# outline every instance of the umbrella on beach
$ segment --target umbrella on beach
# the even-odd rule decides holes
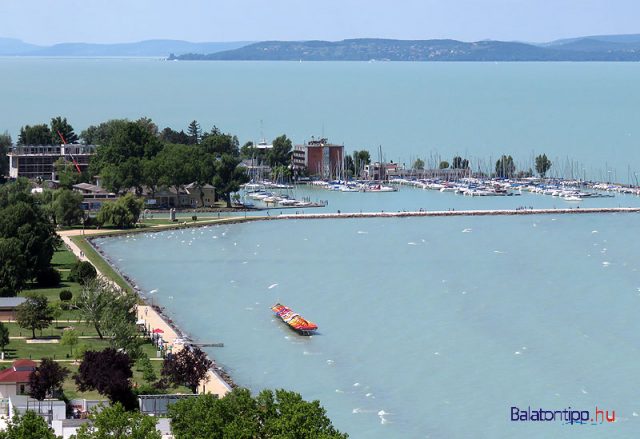
[[[155,334],[160,334],[165,332],[161,329],[154,329],[152,332]]]

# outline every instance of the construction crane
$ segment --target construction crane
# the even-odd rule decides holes
[[[70,153],[68,155],[70,156],[75,167],[79,174],[81,174],[82,173],[78,163],[74,156]],[[58,134],[62,141],[62,146],[68,145],[64,137],[60,131],[58,130],[56,130]]]

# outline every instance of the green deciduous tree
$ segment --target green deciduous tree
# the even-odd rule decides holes
[[[448,169],[450,164],[449,163],[448,161],[441,161],[439,165],[439,169]]]
[[[0,439],[59,439],[49,427],[43,417],[40,416],[33,411],[27,410],[23,416],[15,415],[8,424],[6,430],[0,432]]]
[[[40,363],[33,372],[29,375],[29,395],[34,398],[41,401],[47,398],[58,398],[62,392],[62,385],[69,374],[69,370],[50,358],[43,358]]]
[[[156,429],[156,418],[136,412],[126,411],[122,404],[117,403],[109,407],[102,407],[101,410],[93,409],[89,417],[90,422],[81,426],[76,436],[76,439],[161,439],[161,434]]]
[[[63,332],[60,342],[61,346],[68,346],[70,349],[70,356],[73,357],[73,349],[77,346],[79,342],[79,338],[76,330],[68,329]]]
[[[54,214],[56,223],[65,226],[70,226],[81,223],[84,213],[82,207],[83,197],[81,193],[66,189],[60,189],[54,192],[52,207],[52,213]]]
[[[97,215],[97,221],[101,224],[110,224],[118,228],[129,228],[134,227],[139,218],[143,208],[143,200],[136,197],[130,192],[116,200],[117,201],[104,203],[101,207]]]
[[[538,155],[535,159],[535,166],[536,172],[541,176],[539,177],[544,178],[546,174],[551,167],[552,166],[552,162],[547,158],[546,154],[541,154],[543,155]]]
[[[425,165],[425,163],[422,159],[418,158],[413,162],[412,169],[417,170],[423,170]]]
[[[139,357],[141,340],[137,331],[135,311],[136,297],[133,293],[122,291],[108,280],[98,278],[86,284],[83,288],[77,302],[78,308],[83,319],[92,324],[101,339],[107,336],[112,347],[125,350],[133,358]]]
[[[28,279],[27,273],[27,264],[25,256],[23,253],[23,246],[19,239],[15,238],[10,238],[0,237],[0,261],[3,261],[0,265],[0,297],[10,297],[14,296],[24,288]]]
[[[19,179],[15,182],[0,186],[0,241],[4,239],[16,239],[8,244],[0,245],[0,251],[4,254],[21,254],[24,261],[23,271],[13,273],[18,277],[11,282],[16,285],[23,285],[25,280],[33,279],[40,272],[48,268],[53,254],[60,241],[46,213],[30,193],[30,183],[25,179]],[[4,282],[0,282],[0,290],[3,289]],[[19,253],[14,252],[16,248],[20,248]]]
[[[246,389],[237,388],[221,399],[209,394],[201,395],[197,397],[180,400],[169,407],[169,416],[171,420],[172,431],[176,439],[183,439],[196,437],[235,438],[302,438],[343,439],[349,437],[334,428],[324,409],[318,401],[308,402],[303,400],[299,394],[282,390],[273,391],[265,390],[256,397],[252,397],[250,391]]]
[[[216,191],[221,198],[226,201],[227,207],[231,208],[231,193],[239,191],[241,185],[249,181],[249,179],[244,169],[238,166],[240,163],[240,159],[227,154],[224,154],[216,164],[216,174],[213,180],[213,183]]]
[[[72,281],[77,282],[82,285],[85,285],[97,278],[97,272],[94,266],[90,262],[86,261],[77,261],[72,267],[69,274],[69,280]]]
[[[203,151],[218,157],[222,156],[224,154],[229,154],[235,156],[239,156],[240,153],[239,148],[239,142],[236,136],[221,133],[218,129],[214,127],[211,132],[206,134],[203,139],[200,146]]]
[[[36,329],[40,330],[48,328],[53,320],[53,310],[45,296],[33,294],[27,297],[26,301],[17,307],[17,312],[16,319],[19,326],[23,328],[32,330],[32,338],[36,339],[35,332]]]
[[[454,169],[467,169],[469,166],[469,161],[459,156],[455,156],[453,159],[451,167]]]
[[[502,155],[502,157],[496,162],[495,171],[497,177],[502,178],[510,178],[514,176],[516,168],[513,158],[510,156]]]
[[[93,127],[91,133],[84,132],[82,137],[86,136],[92,140],[95,138],[101,140],[91,163],[91,172],[95,175],[101,175],[105,185],[108,189],[114,192],[135,188],[139,193],[143,184],[143,173],[142,160],[154,157],[163,148],[159,139],[151,133],[147,124],[135,122],[117,120],[108,122],[97,127]]]
[[[273,140],[271,149],[266,153],[266,159],[270,167],[283,166],[289,166],[291,161],[291,157],[293,146],[291,140],[284,134]]]
[[[5,349],[6,346],[10,343],[9,332],[9,328],[1,322],[0,323],[0,352],[4,353]]]
[[[355,171],[355,175],[360,176],[364,169],[365,165],[367,165],[371,162],[370,155],[369,151],[365,150],[357,151],[357,150],[353,152],[353,158]]]

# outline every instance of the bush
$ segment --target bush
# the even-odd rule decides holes
[[[63,290],[59,293],[59,297],[61,301],[66,302],[70,301],[72,299],[73,295],[73,293],[69,290]]]
[[[191,217],[192,221],[197,221],[197,217],[198,216],[194,215]]]
[[[77,282],[84,285],[93,280],[97,277],[97,272],[94,266],[90,262],[84,261],[78,261],[71,269],[69,276],[69,280]]]
[[[39,287],[48,288],[56,287],[60,285],[61,280],[61,276],[59,272],[52,267],[47,267],[47,268],[39,272],[36,277],[37,283]]]

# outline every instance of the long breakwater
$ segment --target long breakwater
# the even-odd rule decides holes
[[[333,219],[366,218],[405,217],[434,217],[457,216],[501,216],[524,215],[551,215],[584,214],[639,213],[640,207],[597,208],[577,208],[553,209],[532,209],[524,208],[520,209],[490,210],[458,210],[436,211],[410,211],[378,212],[320,213],[304,214],[306,213],[286,214],[270,217],[264,217],[264,219]]]

